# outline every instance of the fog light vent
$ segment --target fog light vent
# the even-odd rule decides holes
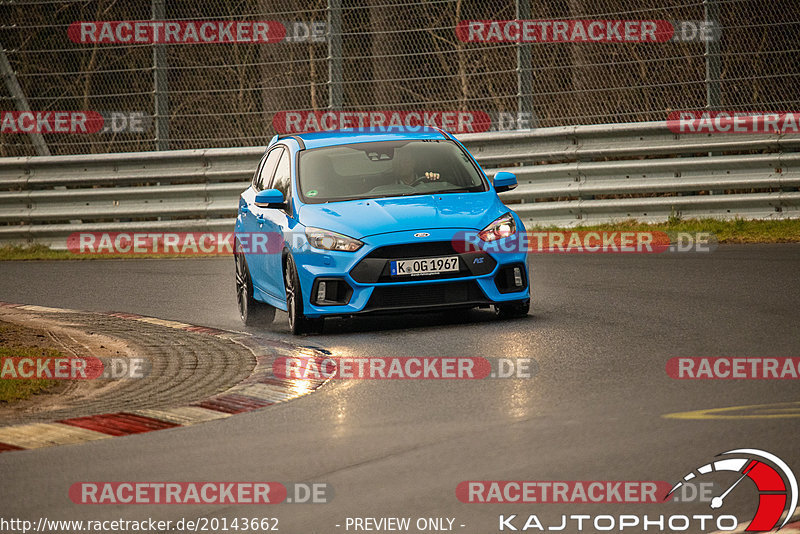
[[[341,279],[330,278],[324,279],[317,279],[312,287],[311,298],[312,304],[319,306],[329,306],[344,305],[348,303],[353,292],[353,290],[347,282]]]
[[[326,282],[324,281],[320,281],[318,285],[316,299],[319,303],[326,300]]]
[[[495,285],[500,293],[511,293],[524,291],[528,285],[526,265],[520,264],[507,265],[500,268],[495,278]]]

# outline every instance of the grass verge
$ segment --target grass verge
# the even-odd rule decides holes
[[[800,219],[792,220],[771,220],[767,221],[738,219],[730,221],[724,221],[713,219],[685,219],[672,218],[665,223],[647,224],[632,220],[622,221],[615,223],[583,226],[570,228],[570,230],[587,231],[659,231],[692,233],[701,232],[712,232],[720,244],[788,243],[800,242]],[[557,227],[548,227],[549,230]]]
[[[789,243],[800,242],[800,219],[780,220],[747,220],[739,219],[728,221],[712,219],[687,219],[671,218],[668,222],[653,224],[640,223],[634,220],[621,221],[616,223],[571,227],[570,230],[625,231],[669,231],[693,233],[698,232],[713,232],[720,244],[765,243]],[[19,260],[74,260],[105,259],[204,258],[225,256],[196,254],[187,255],[141,254],[77,254],[64,250],[53,250],[43,245],[12,245],[0,246],[0,261]],[[546,227],[545,229],[558,229],[558,227]]]
[[[44,245],[38,244],[31,245],[10,245],[0,246],[0,261],[39,260],[80,260],[103,259],[158,259],[226,257],[225,255],[215,254],[193,254],[189,255],[169,254],[78,254],[65,250],[54,250]]]
[[[56,380],[36,379],[13,379],[1,378],[5,375],[6,363],[6,358],[32,358],[30,359],[65,357],[62,353],[50,346],[50,340],[39,331],[0,321],[0,406],[18,401],[49,390],[57,384]]]

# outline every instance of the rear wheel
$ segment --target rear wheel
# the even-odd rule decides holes
[[[527,316],[530,308],[530,298],[522,301],[517,301],[509,303],[495,305],[495,313],[500,319],[517,318]]]
[[[261,326],[269,324],[274,320],[275,312],[275,308],[265,303],[256,300],[253,296],[253,286],[252,281],[241,244],[237,242],[234,254],[236,283],[236,292],[238,308],[241,320],[246,326]]]
[[[296,267],[292,255],[287,255],[284,268],[284,282],[286,294],[287,308],[287,312],[289,316],[289,327],[292,334],[297,335],[308,333],[321,333],[324,327],[324,318],[308,318],[303,313],[303,301],[302,292]]]

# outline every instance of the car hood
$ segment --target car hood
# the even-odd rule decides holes
[[[499,216],[509,211],[499,200],[493,191],[477,193],[458,193],[344,201],[321,204],[304,204],[299,211],[300,224],[321,228],[341,233],[358,239],[372,235],[399,231],[453,228],[481,230]]]

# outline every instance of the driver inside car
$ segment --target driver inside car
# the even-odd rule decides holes
[[[413,186],[422,182],[438,181],[440,177],[439,173],[431,171],[426,171],[421,173],[417,173],[416,168],[416,162],[410,158],[399,155],[393,160],[394,168],[394,173],[398,180],[398,183]]]

